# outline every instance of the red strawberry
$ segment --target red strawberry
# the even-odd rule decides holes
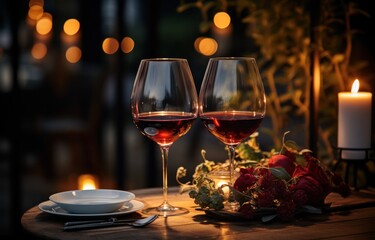
[[[295,169],[296,164],[295,161],[288,157],[288,156],[280,154],[276,154],[278,155],[274,155],[269,159],[268,166],[273,168],[280,167],[284,168],[289,174],[291,176],[292,176]]]

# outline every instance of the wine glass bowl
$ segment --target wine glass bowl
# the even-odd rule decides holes
[[[247,138],[258,129],[259,126],[263,119],[262,115],[244,112],[234,111],[219,111],[215,112],[203,113],[199,116],[206,127],[213,135],[224,143],[228,145],[237,145]]]
[[[246,57],[219,57],[210,59],[206,68],[199,95],[199,117],[208,131],[228,147],[230,180],[229,185],[232,185],[234,174],[234,165],[235,147],[247,138],[258,129],[265,115],[266,109],[266,98],[263,84],[255,59]]]
[[[154,112],[152,113],[148,113],[140,114],[134,118],[134,122],[137,126],[141,133],[149,138],[161,146],[170,146],[178,139],[189,131],[196,117],[195,115],[191,114],[182,113],[176,112],[177,113],[169,112]]]
[[[187,209],[173,206],[168,203],[167,196],[167,166],[169,149],[173,143],[186,134],[191,128],[194,121],[198,115],[198,99],[194,82],[187,59],[171,58],[142,59],[135,79],[131,96],[131,107],[133,122],[142,134],[150,139],[159,145],[162,156],[163,184],[163,196],[164,200],[160,206],[152,207],[143,210],[144,213],[161,215],[165,217],[187,213]]]

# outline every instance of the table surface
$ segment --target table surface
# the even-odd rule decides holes
[[[326,203],[332,203],[330,213],[305,215],[297,218],[294,222],[285,223],[277,220],[266,223],[259,221],[227,221],[207,216],[204,211],[197,210],[193,200],[186,194],[178,194],[178,188],[169,188],[168,199],[171,204],[188,208],[190,213],[166,218],[160,216],[156,221],[144,228],[136,228],[125,226],[85,230],[70,232],[63,231],[63,223],[73,218],[53,215],[43,212],[36,206],[26,211],[23,215],[21,221],[23,228],[33,235],[45,239],[111,239],[213,239],[240,239],[244,238],[259,239],[353,239],[375,239],[375,189],[365,189],[354,191],[350,197],[344,198],[332,192],[326,199]],[[159,205],[162,201],[162,190],[158,188],[133,190],[137,199],[145,203],[145,207]],[[144,215],[139,211],[121,217],[121,218],[144,217]]]

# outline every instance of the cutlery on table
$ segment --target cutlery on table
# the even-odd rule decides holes
[[[93,223],[108,222],[133,222],[139,220],[140,220],[140,218],[124,219],[122,219],[120,220],[114,217],[112,217],[108,219],[102,219],[90,220],[74,221],[70,221],[65,223],[64,226],[69,226],[85,224]]]
[[[88,222],[89,221],[79,221],[79,223],[69,222],[65,224],[63,230],[66,231],[70,231],[88,229],[107,227],[114,226],[126,226],[139,227],[143,227],[151,223],[157,219],[159,215],[153,215],[148,217],[140,219],[134,220],[133,218],[133,222],[131,219],[117,220],[116,218],[112,218],[108,220],[100,221],[93,220]],[[87,223],[82,223],[82,222],[86,222]]]

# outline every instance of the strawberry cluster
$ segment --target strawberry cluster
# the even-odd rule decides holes
[[[296,154],[286,150],[283,154],[272,155],[265,164],[240,169],[240,175],[235,182],[233,188],[241,194],[236,194],[237,198],[241,206],[239,210],[246,218],[251,219],[257,217],[260,210],[273,209],[276,216],[285,221],[292,220],[297,212],[305,206],[308,206],[321,209],[328,194],[334,191],[345,197],[349,195],[351,191],[348,185],[344,182],[340,176],[332,172],[327,168],[316,158],[311,155],[311,152],[305,152],[299,155],[298,161],[296,161]]]

